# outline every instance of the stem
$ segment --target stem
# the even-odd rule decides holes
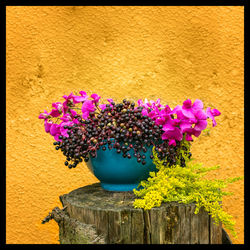
[[[73,107],[70,109],[77,109],[81,110],[81,108],[76,108],[78,107],[73,108]]]
[[[95,105],[97,108],[100,113],[101,111],[98,105],[95,103]]]

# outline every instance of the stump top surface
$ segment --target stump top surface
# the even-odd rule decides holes
[[[64,195],[60,197],[62,200],[67,202],[74,206],[83,207],[92,207],[102,209],[114,209],[114,210],[127,208],[132,209],[133,207],[133,202],[136,197],[133,192],[134,191],[121,192],[109,191],[105,190],[101,187],[100,183],[94,183],[94,184],[82,187],[74,190],[69,193]]]
[[[94,209],[122,210],[126,209],[133,210],[139,210],[133,207],[133,201],[137,198],[133,191],[121,192],[104,190],[99,183],[94,183],[94,184],[82,187],[74,190],[67,194],[60,196],[60,198],[63,204],[69,203],[72,206],[93,208]],[[162,206],[166,206],[176,204],[179,206],[191,206],[192,204],[186,205],[172,202],[170,203],[163,203]],[[152,208],[155,209],[160,209],[158,208]]]

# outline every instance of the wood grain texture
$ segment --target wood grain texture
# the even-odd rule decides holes
[[[92,185],[86,186],[75,190],[66,195],[59,196],[63,206],[67,206],[66,212],[68,217],[77,221],[83,225],[92,225],[97,235],[101,236],[105,243],[110,244],[211,244],[221,244],[221,224],[218,226],[212,223],[211,219],[207,212],[200,208],[199,214],[194,214],[195,208],[195,204],[181,204],[174,202],[168,203],[164,203],[159,207],[153,208],[150,210],[137,209],[133,207],[133,202],[136,197],[132,192],[115,192],[103,190],[98,183]],[[67,242],[63,239],[67,236],[67,229],[63,229],[64,234],[60,233],[60,242]],[[64,224],[58,223],[60,227],[64,227]]]

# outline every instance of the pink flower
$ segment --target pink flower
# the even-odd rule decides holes
[[[142,106],[143,105],[143,101],[140,99],[137,101],[138,105],[138,106]]]
[[[192,136],[193,135],[197,137],[201,134],[201,130],[197,130],[194,128],[187,128],[182,131],[185,133],[186,133],[186,135],[185,139],[188,141],[193,141]]]
[[[200,110],[196,110],[194,111],[195,117],[195,119],[191,120],[195,125],[195,127],[193,127],[197,130],[201,130],[200,131],[205,129],[207,126],[207,120],[206,122],[207,117],[206,113],[199,109]]]
[[[165,117],[157,117],[155,120],[155,124],[159,126],[160,125],[162,125],[166,123],[167,118]]]
[[[63,102],[63,111],[64,115],[68,110],[70,105],[71,106],[74,106],[74,101],[75,95],[74,97],[73,93],[69,93],[71,94],[68,96],[64,95],[63,97],[65,100],[65,102]]]
[[[144,108],[141,113],[142,113],[143,116],[148,116],[149,114],[147,110],[147,109]]]
[[[70,121],[72,121],[72,118],[69,113],[67,113],[63,115],[64,116],[60,118],[61,120],[65,122]]]
[[[87,100],[83,103],[82,108],[82,113],[83,113],[82,115],[83,119],[86,119],[84,120],[88,119],[89,115],[90,112],[94,112],[96,108],[94,104],[93,105],[93,100],[91,101],[92,100]]]
[[[217,125],[217,124],[214,118],[216,116],[218,116],[222,113],[216,109],[211,110],[211,109],[209,106],[206,111],[207,116],[211,119],[212,119],[213,127]]]
[[[160,108],[164,108],[164,105],[160,104],[160,100],[159,97],[156,101],[156,102],[152,100],[150,100],[151,106],[154,110],[155,107]]]
[[[52,121],[48,121],[46,118],[44,121],[45,132],[48,133],[50,132],[50,129],[53,123]]]
[[[67,102],[68,103],[72,103],[73,105],[73,102],[74,96],[72,92],[68,95],[69,96],[65,95],[63,97]]]
[[[53,117],[57,117],[61,115],[60,111],[59,111],[56,109],[52,109],[52,110],[49,114]]]
[[[60,125],[56,124],[53,123],[50,128],[50,134],[53,136],[57,135],[55,134],[60,134]]]
[[[175,140],[181,141],[183,136],[180,129],[176,127],[173,128],[175,129],[169,129],[165,131],[162,135],[162,140],[168,140],[166,139],[170,140],[169,143],[169,145],[173,145],[176,146],[176,142]]]
[[[60,102],[55,102],[57,103],[52,103],[52,107],[53,107],[57,110],[61,112],[62,112],[63,106],[64,105]]]
[[[101,110],[105,110],[106,106],[106,104],[100,104],[99,107]],[[113,99],[110,98],[106,100],[110,103],[110,104],[109,104],[112,109],[113,107],[113,105],[111,103],[113,102]]]
[[[100,104],[99,107],[101,110],[105,110],[106,106],[106,104]]]
[[[179,125],[180,121],[179,119],[168,119],[166,123],[163,126],[162,130],[165,131],[162,135],[162,139],[165,140],[169,139],[169,145],[176,145],[176,141],[175,140],[181,141],[183,136],[182,132],[181,132],[180,128],[176,127]]]
[[[58,141],[62,142],[62,139],[59,139],[59,136],[62,134],[56,134],[54,137],[55,140]]]
[[[98,103],[101,97],[101,96],[98,95],[94,93],[94,94],[91,95],[91,96],[94,100],[93,101],[94,103]]]
[[[85,91],[81,91],[79,92],[81,96],[75,96],[74,94],[73,98],[73,102],[75,103],[78,103],[86,101],[88,98],[87,93]]]
[[[183,115],[188,118],[195,118],[194,113],[194,112],[198,110],[202,110],[203,106],[203,104],[201,100],[197,99],[196,99],[194,103],[192,105],[192,101],[189,99],[187,99],[187,100],[183,102],[182,111]]]
[[[78,114],[77,113],[75,110],[71,109],[70,110],[71,117],[73,117]]]
[[[42,119],[47,119],[50,115],[45,109],[43,113],[40,113],[39,117],[37,118]]]

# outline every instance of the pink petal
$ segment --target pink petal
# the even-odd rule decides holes
[[[143,105],[143,101],[140,99],[137,101],[139,106],[142,106]]]
[[[60,118],[61,120],[65,122],[73,120],[72,119],[72,117],[67,113],[68,114],[64,114],[63,117]]]
[[[179,141],[181,141],[183,135],[182,134],[180,130],[180,129],[175,127],[175,129],[173,130],[169,130],[164,133],[163,134],[170,139],[175,139]]]
[[[73,119],[73,123],[75,124],[79,124],[81,123],[77,120],[79,119]]]
[[[103,110],[106,108],[106,104],[100,104],[99,107],[102,111]]]
[[[205,129],[207,126],[207,121],[205,120],[198,120],[198,122],[196,123],[194,128],[197,130],[201,130],[200,131]]]
[[[55,140],[58,141],[62,142],[62,139],[59,139],[59,136],[62,134],[56,134],[54,137]]]
[[[44,122],[45,132],[48,133],[50,132],[50,129],[53,123],[54,122],[50,121],[45,120]]]
[[[53,107],[59,111],[62,111],[63,105],[62,103],[58,102],[54,103],[52,103],[52,107]]]
[[[207,118],[207,114],[201,110],[195,110],[194,113],[196,118],[199,119],[206,120]]]
[[[217,123],[214,118],[213,116],[212,121],[213,126],[214,128],[217,124]]]
[[[213,116],[211,112],[211,108],[209,106],[206,110],[206,113],[209,118],[212,119]]]
[[[193,111],[190,109],[184,109],[183,107],[182,112],[182,113],[185,117],[190,118],[195,118]]]
[[[77,113],[75,110],[71,109],[70,108],[71,116],[73,117],[78,114]]]
[[[81,96],[74,96],[74,103],[78,103],[83,102],[88,98]]]
[[[99,103],[97,102],[99,101],[101,97],[98,95],[94,93],[94,94],[91,95],[91,96],[94,100],[95,103]]]
[[[156,117],[155,124],[158,125],[163,125],[166,121],[167,120],[163,117],[158,117],[157,119]]]
[[[142,113],[143,116],[148,116],[148,111],[145,109],[143,109],[141,113]]]
[[[193,128],[187,128],[183,130],[183,133],[187,133],[187,134],[196,136],[197,138],[201,133],[201,131],[199,130],[197,130]]]
[[[214,110],[211,110],[211,112],[213,115],[214,116],[218,116],[222,113],[218,110],[216,109],[212,109]]]
[[[49,114],[45,109],[44,112],[40,114],[38,118],[40,119],[44,119],[48,118]]]
[[[174,131],[176,127],[174,126],[173,125],[170,121],[168,122],[166,122],[163,126],[162,130],[165,131]]]
[[[170,113],[172,114],[176,114],[178,119],[185,119],[187,118],[183,115],[182,110],[183,109],[179,109],[174,112],[174,110]]]
[[[87,110],[85,113],[84,111],[82,115],[83,119],[87,120],[89,115],[89,112]]]
[[[203,102],[201,100],[197,99],[196,99],[192,106],[193,109],[203,109]]]
[[[171,146],[171,145],[176,146],[176,141],[174,139],[170,139],[168,145]]]
[[[169,136],[167,132],[164,132],[162,135],[162,140],[166,140],[169,139]]]
[[[192,101],[189,99],[188,99],[184,101],[183,104],[182,108],[184,109],[188,109],[191,108],[192,104]]]
[[[110,103],[114,102],[113,101],[113,99],[110,98],[106,100],[109,102]]]
[[[49,114],[53,117],[57,117],[61,115],[61,114],[57,109],[53,109]]]
[[[184,129],[185,130],[187,128],[191,128],[192,124],[187,120],[183,120],[185,121],[181,121],[180,125],[179,125],[181,129],[182,133]]]
[[[52,124],[50,128],[50,134],[53,136],[57,135],[56,134],[60,133],[60,126],[57,124]]]
[[[186,134],[185,140],[186,139],[188,141],[193,141],[193,139],[191,135],[190,134]]]
[[[201,130],[197,130],[194,128],[193,134],[196,138],[197,137],[201,134]]]
[[[84,97],[88,95],[87,94],[85,91],[79,91],[80,95]]]

